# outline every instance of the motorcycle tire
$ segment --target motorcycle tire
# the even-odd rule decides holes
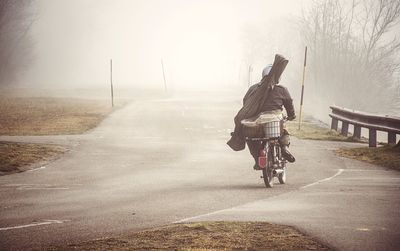
[[[272,188],[274,184],[274,176],[272,167],[268,167],[263,169],[263,179],[266,187],[268,188]]]
[[[283,172],[278,175],[278,179],[280,184],[284,184],[286,183],[287,169],[286,165],[284,165],[283,170]]]

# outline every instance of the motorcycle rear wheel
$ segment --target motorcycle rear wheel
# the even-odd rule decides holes
[[[267,167],[263,169],[263,179],[266,187],[268,188],[272,188],[274,184],[274,176],[272,167]]]

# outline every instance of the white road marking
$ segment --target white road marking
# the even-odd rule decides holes
[[[47,166],[41,166],[41,167],[29,170],[26,171],[28,172],[37,171],[43,169],[47,168],[45,167]]]
[[[258,201],[262,201],[263,200],[258,200],[256,201],[247,203],[233,207],[220,210],[204,214],[196,216],[190,217],[173,222],[173,224],[183,223],[185,222],[189,222],[196,219],[213,215],[226,211],[233,210],[236,208],[237,208],[241,207],[245,205],[254,203]],[[337,173],[334,175],[330,177],[323,179],[320,180],[310,184],[309,184],[299,188],[302,189],[319,184],[323,182],[328,181],[332,179],[341,174],[344,170],[345,169],[339,169]]]
[[[366,228],[359,228],[355,229],[358,231],[362,231],[366,232],[367,231],[372,231],[370,229]]]
[[[342,178],[345,180],[379,180],[377,179],[386,180],[400,180],[400,178],[392,177],[356,177],[352,178],[354,177],[351,177],[347,178]]]
[[[67,190],[71,188],[67,187],[62,187],[51,184],[8,184],[0,186],[2,187],[13,188],[17,190]],[[81,185],[79,184],[71,184],[74,186]]]
[[[53,184],[46,184],[30,183],[14,183],[12,184],[2,184],[1,187],[11,187],[28,186],[38,186],[49,187],[53,186],[53,187],[57,185]],[[83,184],[76,183],[72,183],[74,184],[70,184],[68,185],[75,186],[80,186]]]
[[[5,187],[10,187],[25,186],[34,186],[39,184],[20,183],[16,183],[14,184],[4,184],[0,186]]]
[[[43,222],[33,223],[25,225],[22,225],[10,227],[6,227],[0,228],[0,231],[4,231],[16,229],[26,228],[38,226],[43,225],[56,224],[60,224],[71,221],[69,220],[46,220]]]
[[[161,137],[155,136],[133,136],[131,137],[128,138],[135,140],[133,139],[152,139],[157,140],[161,139]]]
[[[67,190],[70,188],[66,187],[37,187],[21,186],[23,187],[18,187],[17,190]]]
[[[339,169],[337,173],[334,175],[330,177],[323,179],[320,180],[310,184],[306,185],[302,187],[299,188],[302,189],[303,189],[316,185],[330,180],[341,174],[344,170],[345,169]]]
[[[235,208],[240,206],[235,206],[235,207],[224,209],[208,213],[196,216],[190,217],[173,222],[173,224],[175,224],[187,222],[198,218],[205,217],[220,213],[221,212],[222,212],[234,209]]]
[[[346,169],[345,169],[347,173],[347,171],[362,172],[382,172],[382,170],[376,169]]]

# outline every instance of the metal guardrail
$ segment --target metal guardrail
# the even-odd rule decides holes
[[[348,136],[349,124],[354,126],[353,138],[361,138],[361,128],[365,128],[369,129],[369,147],[377,147],[377,131],[383,131],[388,133],[388,144],[392,145],[396,145],[396,134],[400,134],[400,117],[390,116],[385,116],[356,111],[336,106],[330,106],[332,113],[328,115],[332,118],[331,129],[338,130],[338,123],[340,120],[342,124],[341,131],[341,135]]]

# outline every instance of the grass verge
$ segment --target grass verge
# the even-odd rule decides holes
[[[93,128],[101,122],[112,110],[109,104],[105,101],[64,98],[58,98],[6,97],[2,96],[0,100],[0,135],[46,135],[69,134],[80,134]]]
[[[378,165],[397,170],[400,170],[400,147],[392,147],[384,144],[383,146],[375,148],[366,147],[348,148],[343,148],[336,150],[336,153],[341,156],[358,160]],[[307,119],[303,124],[302,122],[301,130],[298,130],[298,121],[288,122],[286,126],[290,134],[298,138],[303,139],[350,142],[368,143],[368,140],[364,138],[360,139],[356,139],[351,136],[347,137],[334,130],[330,130],[328,127],[324,127],[321,123]]]
[[[0,175],[2,175],[25,171],[27,167],[35,163],[44,163],[53,160],[68,150],[63,147],[51,145],[35,144],[27,143],[5,142],[0,142]]]
[[[366,139],[356,139],[350,136],[348,137],[341,135],[338,131],[332,130],[327,127],[325,127],[320,123],[308,121],[304,121],[301,126],[300,131],[298,128],[298,121],[295,121],[286,123],[286,127],[290,134],[298,138],[303,139],[319,140],[334,141],[352,142],[365,143],[367,142]]]
[[[70,244],[66,246],[58,247],[53,247],[52,250],[332,250],[291,227],[272,224],[261,222],[204,222],[202,223],[180,224],[175,224],[153,230],[144,231],[135,233],[128,236],[120,237],[98,239],[77,244]]]
[[[341,156],[359,160],[378,165],[382,166],[396,170],[400,170],[400,147],[385,145],[383,146],[374,148],[372,147],[350,148],[343,148],[336,150],[336,153]]]

